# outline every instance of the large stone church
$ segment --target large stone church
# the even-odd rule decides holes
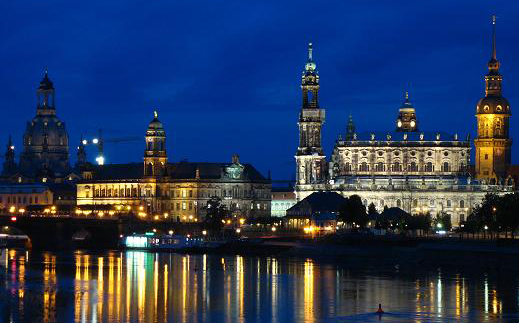
[[[359,195],[367,207],[372,202],[380,211],[385,207],[398,207],[412,214],[429,213],[433,215],[443,212],[449,214],[454,226],[459,225],[488,192],[500,194],[512,191],[512,179],[508,175],[512,142],[509,136],[509,118],[511,114],[509,103],[502,95],[501,87],[502,77],[499,73],[500,64],[496,57],[495,24],[494,19],[492,57],[488,63],[489,72],[485,77],[486,86],[485,97],[478,101],[476,109],[478,133],[474,141],[476,149],[476,163],[473,171],[470,163],[471,137],[435,131],[425,131],[420,128],[416,111],[407,93],[398,111],[393,131],[357,131],[350,115],[345,133],[339,135],[330,158],[327,159],[321,144],[321,132],[325,119],[325,110],[319,106],[319,77],[313,55],[312,43],[309,47],[309,56],[303,72],[301,85],[303,97],[298,123],[299,129],[299,144],[296,154],[296,195],[298,201],[317,191],[334,191],[344,196]]]
[[[69,164],[69,137],[64,122],[59,119],[56,113],[56,105],[54,84],[50,79],[46,69],[44,75],[36,91],[37,102],[36,107],[36,114],[33,119],[26,124],[26,129],[23,136],[23,147],[19,157],[19,162],[16,162],[15,149],[11,137],[8,142],[3,165],[2,181],[22,183],[40,182],[47,183],[62,183],[78,179],[77,170]]]

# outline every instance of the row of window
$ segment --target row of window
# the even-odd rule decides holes
[[[407,165],[407,171],[412,172],[416,172],[420,171],[427,172],[434,172],[435,168],[432,162],[429,162],[421,167],[413,162]],[[397,162],[390,165],[390,170],[393,172],[402,172],[404,164]],[[378,172],[382,172],[386,171],[386,164],[380,162],[375,164],[374,165],[374,171]],[[366,172],[370,171],[370,166],[367,162],[363,162],[358,165],[358,170],[362,172]],[[451,166],[448,162],[444,162],[441,166],[441,172],[448,172],[453,171]],[[343,168],[345,172],[352,172],[352,165],[349,163],[345,163]],[[457,171],[465,171],[465,165],[462,163]]]
[[[94,191],[94,197],[139,197],[143,195],[140,187],[134,187],[132,188],[100,188],[102,189],[96,188]],[[228,197],[239,198],[243,197],[248,198],[250,197],[255,198],[267,198],[269,193],[265,190],[258,191],[248,190],[242,190],[235,188],[227,190],[225,189],[221,191],[223,197]],[[170,192],[166,192],[166,196],[173,196],[185,198],[187,197],[191,198],[195,195],[192,190],[181,189],[183,190],[176,190],[176,195],[172,189]],[[196,197],[207,197],[218,196],[219,190],[199,190]],[[152,196],[150,188],[144,191],[144,196]],[[90,197],[90,192],[86,189],[86,198]],[[157,196],[160,196],[160,190],[158,192]]]
[[[24,204],[22,205],[31,204],[38,204],[39,200],[38,196],[32,197],[34,196],[29,196],[27,199],[27,196],[17,196],[19,197],[13,196],[8,196],[5,200],[7,204]],[[0,204],[4,202],[4,200],[3,196],[0,196]]]
[[[459,208],[465,208],[465,202],[464,200],[460,200],[458,204],[459,206]],[[418,200],[416,199],[415,198],[412,202],[412,207],[418,207]],[[446,203],[446,207],[452,207],[453,205],[452,201],[451,200],[447,200]],[[397,199],[396,204],[397,207],[402,207],[402,201],[399,199]],[[379,202],[380,207],[384,207],[385,206],[385,202],[382,198]],[[434,207],[435,205],[435,200],[429,200],[429,206]]]

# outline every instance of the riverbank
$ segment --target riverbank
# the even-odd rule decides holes
[[[499,240],[473,240],[410,238],[390,238],[348,237],[340,242],[327,240],[315,241],[310,240],[268,239],[260,239],[231,242],[222,248],[213,252],[246,255],[263,255],[310,258],[322,260],[358,262],[364,264],[374,264],[399,266],[403,265],[416,266],[469,267],[496,270],[512,270],[519,271],[519,241]]]

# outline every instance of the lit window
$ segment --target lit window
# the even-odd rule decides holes
[[[182,210],[186,210],[186,202],[182,202]]]

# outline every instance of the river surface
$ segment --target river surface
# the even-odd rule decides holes
[[[519,274],[512,273],[487,272],[480,270],[428,268],[393,266],[360,265],[354,260],[345,260],[338,264],[317,261],[309,259],[289,258],[174,254],[130,251],[124,252],[84,253],[27,252],[20,250],[8,250],[0,261],[0,322],[454,322],[519,322]],[[381,316],[374,314],[380,302],[387,313]]]

